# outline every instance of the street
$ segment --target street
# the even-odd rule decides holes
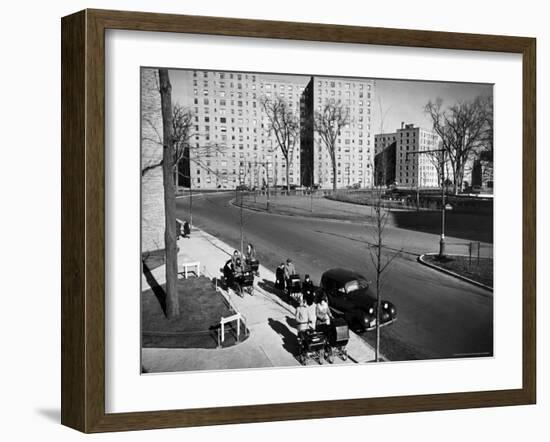
[[[426,267],[417,262],[417,256],[422,253],[437,251],[439,235],[387,226],[385,233],[385,255],[400,252],[384,275],[382,298],[395,303],[398,313],[398,321],[381,330],[381,352],[391,360],[426,359],[493,355],[493,293]],[[308,273],[317,285],[323,272],[332,267],[342,267],[356,270],[372,281],[375,275],[367,245],[373,238],[373,227],[360,223],[268,214],[244,209],[244,241],[253,243],[261,263],[272,270],[287,258],[292,258],[300,275]],[[236,248],[240,248],[240,209],[231,204],[235,192],[194,195],[192,205],[193,224]],[[463,253],[467,240],[447,237],[448,252]],[[179,219],[188,219],[189,197],[177,199],[177,214]],[[372,345],[375,339],[375,331],[363,333],[363,337]],[[492,244],[484,244],[486,250],[492,253]]]

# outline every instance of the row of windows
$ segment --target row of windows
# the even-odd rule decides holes
[[[218,72],[202,71],[203,78],[209,78],[209,76],[216,77],[222,79],[226,78],[233,79],[235,78],[240,81],[244,78],[248,80],[249,78],[253,81],[256,81],[256,75],[240,74],[239,72],[238,74],[222,72]],[[199,75],[199,71],[193,71],[193,77],[197,78]]]
[[[355,88],[358,86],[359,90],[363,90],[365,85],[364,83],[348,82],[343,83],[340,81],[337,82],[332,80],[325,80],[324,82],[320,80],[317,81],[317,86],[321,89],[324,83],[325,88],[330,87],[330,88],[334,88],[336,87],[341,88],[343,84],[345,89]],[[370,83],[365,86],[367,86],[367,90],[371,90],[371,85]]]

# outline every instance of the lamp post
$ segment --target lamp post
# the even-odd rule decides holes
[[[442,192],[441,199],[442,197],[441,220],[441,232],[439,253],[439,257],[442,258],[445,256],[445,205],[446,207],[445,198],[445,150],[441,149],[438,151],[442,152],[441,171],[441,186]]]
[[[432,150],[412,151],[406,153],[407,157],[410,154],[419,154],[440,152],[442,153],[441,158],[441,231],[439,245],[439,256],[440,258],[444,257],[446,253],[445,234],[445,205],[446,207],[445,198],[445,149],[436,149]]]

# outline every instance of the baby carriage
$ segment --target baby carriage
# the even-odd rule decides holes
[[[296,305],[301,305],[302,296],[301,283],[299,275],[295,274],[289,277],[287,281],[287,285],[286,289],[287,291],[287,295],[289,298],[290,302]]]
[[[348,357],[346,346],[347,346],[349,339],[349,328],[347,322],[342,318],[334,318],[330,327],[326,333],[327,344],[326,349],[326,356],[329,363],[334,362],[334,355],[345,361]]]
[[[251,270],[254,274],[255,276],[259,276],[259,261],[256,259],[246,259],[246,265],[250,266]]]
[[[242,298],[245,292],[251,295],[255,294],[254,293],[254,273],[249,265],[245,265],[243,270],[241,273],[235,274],[234,278],[236,291]]]
[[[312,329],[308,329],[301,334],[301,338],[299,338],[299,351],[298,360],[303,365],[307,365],[307,361],[311,359],[315,360],[320,364],[324,364],[325,355],[326,339],[325,335],[321,332],[316,331]]]

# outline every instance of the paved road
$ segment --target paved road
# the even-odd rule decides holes
[[[437,250],[439,237],[435,235],[416,231],[388,227],[385,231],[386,256],[401,251],[386,272],[383,289],[383,298],[393,301],[398,310],[398,321],[382,329],[381,351],[391,360],[461,357],[472,355],[493,355],[493,302],[492,293],[426,267],[416,261],[418,254]],[[367,245],[373,238],[373,228],[363,224],[268,214],[244,210],[245,242],[253,242],[263,265],[273,269],[289,256],[293,259],[300,274],[309,273],[314,281],[318,281],[325,270],[332,267],[346,267],[360,272],[372,279],[374,274]],[[193,197],[193,224],[236,248],[240,248],[240,210],[230,204],[233,193],[205,194]],[[186,218],[189,206],[188,198],[177,199],[178,218]],[[464,240],[448,238],[448,248],[464,254]],[[367,332],[362,335],[369,342],[374,343],[375,332]],[[492,251],[492,246],[487,244],[484,250]]]

